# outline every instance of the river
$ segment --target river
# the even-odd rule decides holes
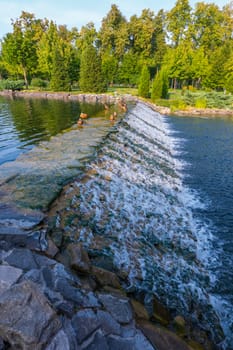
[[[74,166],[77,155],[72,148],[68,149],[74,142],[72,126],[78,111],[74,107],[74,116],[59,135],[60,130],[45,134],[47,139],[32,149],[31,140],[24,140],[23,146],[17,147],[20,140],[16,121],[12,116],[8,118],[6,105],[2,102],[1,117],[6,127],[1,130],[1,141],[7,145],[0,148],[0,157],[7,159],[0,168],[5,177],[9,168],[8,163],[17,163],[19,158],[23,156],[23,160],[32,159],[39,169],[41,165],[41,150],[46,149],[46,164],[56,164],[55,169],[60,169],[60,159],[71,157],[73,165],[69,164],[69,168],[76,169],[72,176],[76,176],[76,180],[72,186],[73,193],[70,207],[59,214],[56,221],[57,227],[66,225],[66,233],[72,241],[82,241],[92,256],[104,257],[106,263],[128,275],[128,290],[135,288],[145,294],[145,303],[149,304],[154,293],[174,312],[187,316],[211,334],[216,344],[222,340],[217,327],[219,318],[226,337],[222,345],[227,350],[233,349],[232,324],[233,305],[232,264],[232,214],[233,188],[232,184],[233,156],[233,121],[228,118],[172,117],[162,116],[140,102],[129,111],[124,119],[111,128],[104,114],[99,118],[104,121],[98,134],[98,128],[93,128],[88,139],[80,141],[81,148],[91,143],[91,147],[83,159],[82,166]],[[68,137],[65,158],[57,146]],[[9,144],[13,145],[14,152],[5,152]],[[16,158],[21,151],[27,153]],[[96,132],[99,137],[92,142]],[[63,213],[65,218],[65,224],[62,217]],[[36,128],[36,135],[40,134]],[[39,178],[43,178],[42,171]],[[58,132],[57,136],[50,137]]]

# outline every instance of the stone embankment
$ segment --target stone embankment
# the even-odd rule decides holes
[[[211,345],[204,334],[200,334],[203,344],[199,344],[191,340],[188,334],[188,328],[183,318],[179,316],[172,320],[168,311],[154,299],[153,308],[150,312],[132,295],[127,295],[122,286],[122,279],[114,273],[92,264],[87,252],[80,243],[70,243],[66,248],[66,264],[62,264],[61,251],[49,237],[45,245],[31,249],[30,243],[21,241],[20,246],[1,240],[0,263],[0,349],[18,349],[31,350],[35,349],[58,350],[84,349],[93,350],[117,350],[122,349],[143,350],[173,350],[212,349]],[[164,325],[172,327],[174,332],[164,328]]]
[[[13,97],[11,98],[18,97],[28,98],[37,99],[35,98],[44,99],[54,99],[66,101],[76,101],[82,103],[86,102],[87,103],[94,103],[111,104],[115,104],[123,101],[124,103],[131,102],[135,101],[137,99],[131,95],[126,94],[122,95],[116,94],[118,93],[112,95],[108,94],[75,94],[58,92],[58,93],[54,92],[30,91],[20,91],[4,90],[0,92],[0,96]]]

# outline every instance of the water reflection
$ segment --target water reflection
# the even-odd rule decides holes
[[[92,117],[104,109],[101,104],[89,104],[70,101],[65,102],[60,100],[34,99],[25,99],[21,98],[13,99],[0,97],[0,164],[10,161],[15,160],[19,154],[24,152],[36,144],[43,140],[47,140],[52,136],[56,135],[76,123],[78,117],[81,111],[84,111]]]

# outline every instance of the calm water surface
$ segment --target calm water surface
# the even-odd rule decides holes
[[[104,108],[100,105],[95,105],[81,104],[77,102],[65,102],[58,100],[34,99],[25,99],[21,98],[13,99],[0,97],[0,165],[8,161],[12,161],[16,159],[18,155],[30,149],[41,141],[48,140],[52,136],[56,135],[59,133],[75,124],[82,107],[89,115],[93,115]]]

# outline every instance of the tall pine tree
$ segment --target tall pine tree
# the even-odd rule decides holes
[[[150,79],[150,74],[147,66],[143,66],[141,74],[140,79],[138,90],[139,97],[140,96],[145,98],[149,97]]]
[[[58,49],[55,49],[53,56],[52,71],[50,83],[50,88],[55,91],[69,91],[70,89],[69,74],[67,66],[64,57],[63,57]]]
[[[101,60],[94,46],[90,44],[86,45],[82,53],[81,59],[80,74],[80,78],[79,82],[80,88],[83,92],[91,92],[100,93],[105,91],[106,90],[106,86],[103,74],[102,73]]]

